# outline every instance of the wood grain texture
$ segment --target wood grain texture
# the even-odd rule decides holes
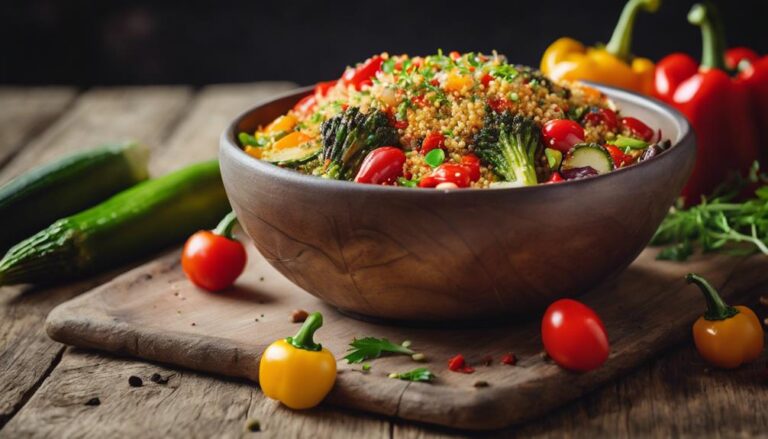
[[[407,419],[469,429],[495,429],[537,417],[637,367],[688,334],[690,324],[701,311],[702,301],[698,289],[684,284],[683,275],[693,270],[707,276],[731,300],[739,301],[756,286],[768,281],[768,262],[761,256],[746,258],[711,256],[682,264],[654,261],[655,251],[648,250],[620,277],[582,298],[602,315],[612,343],[610,359],[600,370],[585,374],[571,374],[540,357],[539,320],[498,327],[445,329],[384,326],[351,319],[311,297],[280,276],[264,259],[251,249],[249,266],[234,290],[221,294],[207,294],[190,286],[179,269],[178,255],[174,253],[126,274],[52,311],[47,322],[48,333],[56,340],[83,347],[96,348],[225,375],[258,380],[258,356],[270,342],[295,332],[297,326],[288,319],[293,308],[324,311],[326,324],[317,337],[338,357],[340,374],[328,401],[332,404]],[[419,365],[406,356],[389,357],[374,361],[371,373],[362,374],[358,365],[347,365],[341,358],[352,337],[383,336],[395,341],[411,340],[415,348],[429,357],[428,367],[439,376],[435,384],[409,383],[386,378],[389,373],[407,370]],[[475,365],[484,355],[493,355],[498,361],[491,367],[479,367],[474,375],[451,373],[446,366],[447,359],[461,351]],[[513,350],[520,359],[517,367],[498,365],[499,356]],[[491,384],[485,388],[473,387],[478,379]]]
[[[181,115],[190,97],[189,89],[177,87],[139,89],[97,90],[83,94],[66,114],[24,147],[14,159],[0,171],[0,180],[4,180],[59,155],[126,137],[140,138],[152,146],[160,145],[166,132],[171,129]],[[43,322],[46,315],[54,306],[113,277],[119,270],[88,279],[52,288],[4,287],[0,289],[0,425],[4,424],[20,407],[61,354],[62,346],[51,341],[44,333]]]

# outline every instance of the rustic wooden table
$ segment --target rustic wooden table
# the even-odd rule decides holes
[[[54,288],[36,289],[9,287],[0,289],[0,437],[232,437],[256,435],[266,437],[428,437],[461,436],[466,433],[407,423],[323,406],[307,412],[291,412],[265,398],[253,383],[215,377],[160,365],[71,348],[49,340],[43,329],[44,318],[53,307],[115,276],[126,268],[91,279]],[[139,139],[153,148],[151,171],[156,175],[194,161],[216,156],[219,134],[232,117],[266,96],[292,87],[290,83],[209,86],[197,91],[183,86],[166,87],[104,88],[80,91],[70,88],[0,88],[0,183],[31,167],[72,150],[124,139]],[[732,372],[710,371],[688,343],[617,381],[539,420],[494,434],[498,436],[554,437],[685,436],[765,436],[768,431],[768,380],[765,354],[760,361]],[[132,375],[148,377],[157,372],[172,377],[166,386],[129,387],[127,378]],[[248,419],[260,420],[261,433],[244,432]],[[84,404],[95,396],[102,401],[98,406]]]

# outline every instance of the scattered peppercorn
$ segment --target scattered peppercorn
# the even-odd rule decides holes
[[[259,421],[255,419],[248,419],[245,426],[246,431],[251,432],[260,432],[261,430],[261,426]]]
[[[259,281],[264,281],[265,278],[263,276],[259,278]]]
[[[501,357],[501,363],[503,364],[512,366],[516,364],[517,360],[516,356],[512,353],[507,353]]]
[[[154,372],[150,379],[154,383],[163,385],[168,383],[169,379],[169,377],[163,377],[159,374]]]
[[[197,323],[193,322],[192,321],[191,326],[196,326],[196,324]]]
[[[85,404],[83,405],[90,406],[99,406],[100,404],[101,403],[99,398],[98,397],[94,397],[85,402]]]
[[[490,384],[486,381],[480,380],[481,381],[476,381],[473,385],[474,387],[479,388],[484,387],[488,387],[489,385]]]
[[[130,376],[128,380],[129,385],[132,387],[140,387],[144,384],[141,378],[137,376]]]
[[[456,372],[470,374],[476,370],[474,368],[466,364],[466,362],[462,354],[458,354],[451,358],[448,362],[448,367],[450,371]]]
[[[309,315],[307,311],[301,309],[297,309],[292,312],[291,317],[291,321],[294,323],[299,323],[303,322],[307,319]]]

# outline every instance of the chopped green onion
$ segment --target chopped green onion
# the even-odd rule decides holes
[[[444,162],[445,158],[445,152],[439,148],[435,148],[427,153],[424,159],[427,164],[434,168],[440,165]]]
[[[649,143],[642,140],[626,136],[619,135],[613,143],[616,147],[635,149],[643,149],[648,147]]]
[[[405,187],[416,187],[419,181],[409,180],[403,177],[399,177],[397,180],[398,185]]]

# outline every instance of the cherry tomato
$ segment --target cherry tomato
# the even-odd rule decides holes
[[[182,268],[188,279],[199,287],[209,291],[219,291],[231,286],[244,270],[247,258],[243,245],[232,237],[231,229],[236,221],[235,213],[230,213],[221,222],[213,232],[207,230],[196,232],[186,241],[182,254]]]
[[[549,179],[548,179],[546,183],[556,183],[564,181],[564,180],[559,172],[555,171],[551,175]]]
[[[449,53],[449,57],[453,60],[455,61],[458,60],[461,56],[461,54],[457,51],[452,51]]]
[[[508,100],[504,98],[490,98],[487,103],[491,109],[495,112],[500,113],[510,108],[510,104]]]
[[[548,355],[560,366],[573,371],[584,372],[598,368],[605,362],[609,355],[609,343],[604,324],[594,311],[582,303],[571,299],[562,299],[556,301],[549,306],[545,312],[541,328],[543,344]]]
[[[648,142],[652,140],[655,134],[653,130],[640,120],[636,118],[630,117],[625,117],[620,120],[622,127],[629,129],[632,134]]]
[[[317,102],[315,94],[310,94],[301,99],[293,108],[294,111],[301,114],[307,114],[316,106]]]
[[[489,84],[493,79],[492,75],[488,74],[486,74],[481,78],[481,82],[484,87],[488,87]]]
[[[461,164],[467,167],[470,171],[470,180],[473,182],[478,181],[480,177],[480,160],[474,153],[469,153],[461,158]]]
[[[442,183],[450,182],[460,188],[469,187],[471,180],[471,171],[467,166],[450,163],[446,163],[439,166],[429,175],[421,179],[419,183],[419,187],[428,188],[433,188]]]
[[[584,130],[577,122],[567,119],[557,119],[546,122],[542,128],[542,135],[545,143],[548,147],[559,150],[564,153],[568,152],[574,145],[584,142],[585,136]]]
[[[624,153],[621,149],[614,145],[605,145],[606,150],[608,151],[613,161],[615,167],[618,168],[631,164],[634,160],[632,156]]]
[[[406,159],[404,152],[398,148],[390,146],[385,146],[373,150],[366,156],[354,180],[354,182],[372,184],[392,184],[399,177],[403,175],[403,169]]]
[[[437,148],[445,149],[445,136],[437,132],[432,132],[427,135],[422,143],[421,150],[421,154],[425,155],[430,151]]]
[[[589,122],[594,125],[604,124],[609,130],[614,131],[618,126],[618,121],[617,116],[615,112],[609,109],[603,108],[599,108],[588,112],[584,117],[584,122]]]
[[[363,85],[368,85],[372,83],[371,79],[375,76],[376,73],[380,70],[384,60],[381,56],[376,55],[354,68],[348,68],[342,76],[341,81],[346,85],[354,85],[356,90],[360,90]]]
[[[338,81],[336,80],[331,81],[320,82],[315,85],[315,93],[320,95],[321,96],[325,96],[331,88],[332,88],[336,85]]]

